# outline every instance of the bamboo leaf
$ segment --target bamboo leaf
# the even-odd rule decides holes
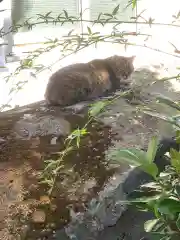
[[[46,18],[50,16],[49,15],[53,12],[52,11],[48,12],[45,16]]]
[[[89,110],[88,112],[90,116],[94,117],[98,115],[99,113],[103,111],[105,107],[109,104],[109,101],[105,100],[106,101],[100,101],[94,104],[92,104],[92,106]]]
[[[68,14],[66,10],[63,10],[64,14],[66,18],[67,20],[68,18]]]
[[[112,15],[116,15],[118,13],[120,5],[117,5],[114,9],[112,13]]]
[[[135,8],[137,4],[137,0],[132,0],[132,8],[134,9]]]
[[[180,174],[180,152],[179,152],[174,149],[170,149],[171,163],[172,165],[175,169],[178,174]]]
[[[178,110],[179,111],[180,111],[180,107],[178,103],[169,98],[165,96],[159,96],[156,98],[159,103],[162,103],[167,105]]]
[[[87,26],[88,32],[90,36],[92,33],[92,32],[90,28],[90,27]]]
[[[159,113],[147,110],[142,110],[142,112],[150,116],[155,117],[159,119],[163,120],[170,123],[174,123],[174,122],[173,118],[165,115],[159,114]]]
[[[152,163],[153,162],[156,155],[157,150],[158,146],[158,140],[156,136],[154,136],[149,143],[147,152],[146,156],[147,154],[147,159],[149,163]]]

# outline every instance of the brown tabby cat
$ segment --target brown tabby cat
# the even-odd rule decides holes
[[[133,63],[135,56],[129,57],[120,56],[114,55],[116,56],[109,57],[105,59],[96,59],[91,61],[87,63],[79,63],[67,66],[59,70],[52,75],[49,80],[46,90],[45,94],[45,98],[48,104],[53,105],[58,105],[65,106],[74,104],[81,101],[91,100],[95,98],[101,97],[120,88],[121,83],[129,77],[134,70]]]

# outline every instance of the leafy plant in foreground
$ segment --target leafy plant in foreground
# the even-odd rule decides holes
[[[41,183],[43,183],[47,184],[49,188],[48,193],[51,197],[51,195],[54,189],[56,182],[58,176],[64,168],[64,164],[63,163],[64,159],[68,154],[74,150],[79,148],[81,139],[88,134],[87,128],[88,126],[96,117],[107,105],[110,101],[103,101],[93,104],[90,108],[88,114],[88,120],[82,128],[78,128],[71,132],[64,141],[65,145],[65,149],[57,154],[59,155],[58,160],[55,160],[51,159],[44,161],[46,165],[41,175]]]
[[[139,191],[142,197],[137,198],[129,200],[129,203],[135,204],[137,208],[144,211],[148,211],[153,212],[155,218],[146,222],[144,226],[146,231],[151,233],[151,236],[153,240],[157,239],[162,240],[175,239],[180,239],[180,152],[174,149],[171,149],[169,158],[170,164],[163,172],[159,172],[157,167],[154,161],[158,145],[157,138],[154,137],[150,142],[148,148],[147,152],[142,150],[134,149],[118,149],[113,151],[108,157],[114,161],[119,162],[125,161],[132,165],[138,167],[152,177],[152,181],[145,184],[141,185]]]
[[[153,213],[155,219],[148,220],[144,225],[146,231],[149,232],[152,240],[167,240],[180,239],[180,152],[175,149],[171,148],[167,157],[165,152],[163,158],[168,157],[169,165],[165,167],[165,170],[159,172],[159,167],[156,161],[157,161],[156,156],[158,148],[158,142],[156,137],[153,137],[149,143],[147,151],[144,151],[133,148],[129,149],[114,149],[109,153],[108,158],[116,162],[126,162],[133,166],[138,167],[149,175],[151,176],[151,181],[145,184],[142,184],[137,192],[139,192],[142,197],[136,197],[128,201],[128,203],[136,205],[138,209],[144,211],[148,211]],[[174,116],[168,116],[160,114],[151,110],[146,110],[144,112],[159,119],[166,121],[170,123],[175,127],[176,131],[176,139],[177,144],[180,144],[180,125],[179,119],[180,115],[178,114]],[[180,111],[179,103],[165,97],[159,97],[157,100],[159,103],[164,104],[179,111]]]

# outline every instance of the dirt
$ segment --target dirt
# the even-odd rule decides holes
[[[63,138],[59,138],[55,144],[50,144],[52,136],[36,137],[29,140],[17,140],[13,134],[13,126],[21,114],[9,115],[4,114],[0,119],[0,136],[1,140],[0,145],[0,192],[1,196],[0,209],[0,239],[25,239],[30,240],[41,239],[45,239],[54,234],[56,230],[62,228],[70,219],[70,210],[72,207],[74,211],[84,211],[87,201],[96,195],[103,187],[107,180],[114,173],[115,169],[110,167],[106,161],[106,150],[112,146],[121,147],[135,146],[136,147],[142,147],[146,146],[151,136],[155,135],[162,136],[172,134],[172,128],[167,124],[163,123],[154,118],[136,111],[137,104],[146,104],[166,113],[172,113],[167,109],[162,110],[162,106],[156,105],[150,101],[154,98],[150,93],[157,91],[179,100],[179,93],[175,93],[169,87],[169,83],[158,82],[157,84],[151,85],[154,80],[157,80],[157,71],[154,73],[146,69],[134,73],[135,85],[139,92],[127,99],[120,99],[113,104],[100,118],[104,123],[95,120],[88,128],[88,134],[81,139],[80,148],[73,151],[63,159],[61,166],[62,167],[51,196],[47,196],[49,188],[47,184],[39,182],[40,176],[45,166],[44,160],[51,159],[58,159],[59,153],[64,147]],[[66,115],[66,119],[71,122],[73,128],[82,127],[86,120],[79,115]],[[86,186],[87,181],[89,182],[89,186]]]
[[[103,123],[93,122],[88,129],[88,133],[81,141],[81,148],[75,150],[62,160],[63,167],[57,179],[55,188],[50,198],[47,193],[49,188],[47,184],[39,184],[39,175],[45,167],[44,160],[49,159],[58,159],[58,153],[64,149],[63,139],[58,139],[55,145],[50,145],[51,136],[36,138],[27,141],[10,138],[10,130],[12,126],[8,125],[6,130],[4,127],[1,119],[2,138],[7,140],[1,144],[0,160],[1,182],[2,187],[1,194],[4,190],[4,198],[1,202],[1,207],[0,226],[1,234],[3,234],[4,226],[9,225],[8,229],[13,237],[21,237],[25,235],[27,239],[40,239],[52,235],[54,230],[61,228],[70,220],[70,207],[73,207],[74,211],[79,211],[84,210],[84,206],[90,197],[95,196],[105,183],[109,176],[113,175],[113,170],[107,167],[105,161],[105,151],[111,145],[111,140],[115,134],[110,127],[101,125]],[[88,191],[84,192],[83,187],[85,182],[91,179],[96,183]],[[76,116],[76,122],[80,128],[82,125],[82,120],[78,121]],[[26,226],[25,230],[22,230],[22,224]],[[38,220],[38,215],[44,219]],[[10,204],[10,208],[6,209],[8,204]],[[44,203],[43,198],[47,199]],[[13,195],[13,198],[7,194]],[[7,122],[5,121],[5,126]]]

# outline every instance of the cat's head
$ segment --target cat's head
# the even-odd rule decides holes
[[[135,55],[128,57],[115,55],[108,59],[110,59],[111,68],[112,68],[117,78],[121,80],[125,80],[129,78],[134,71],[134,60],[136,56],[133,56]]]

